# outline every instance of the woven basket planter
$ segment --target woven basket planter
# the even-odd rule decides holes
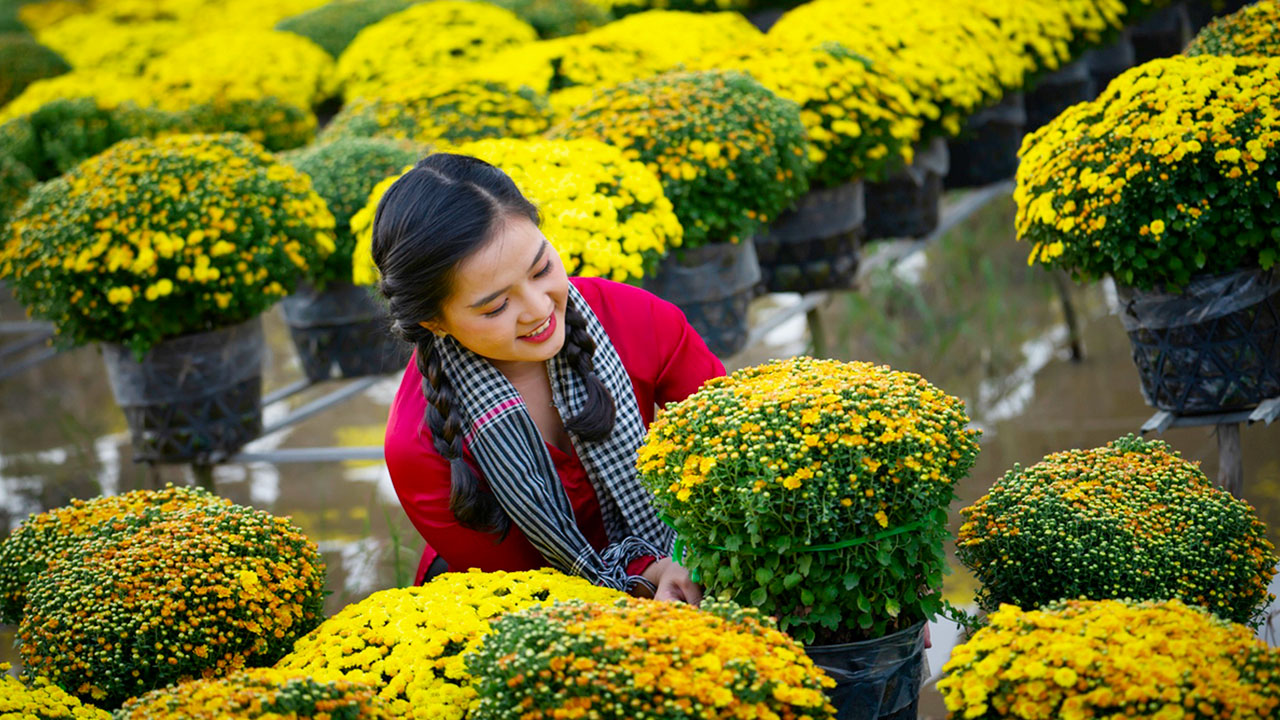
[[[388,333],[389,322],[385,310],[371,297],[367,288],[348,284],[332,284],[321,292],[306,286],[281,301],[281,307],[304,372],[311,381],[316,382],[335,377],[348,378],[382,374],[403,370],[411,355],[411,348]]]
[[[902,238],[923,237],[936,229],[940,218],[940,207],[943,177],[948,171],[949,160],[947,142],[941,138],[936,138],[923,148],[917,148],[912,164],[881,181],[867,183],[865,189],[865,204],[868,210],[865,225],[866,239]]]
[[[102,344],[109,382],[116,400],[123,410],[130,429],[135,462],[188,462],[208,465],[225,460],[262,431],[262,365],[265,347],[260,317],[239,325],[164,341],[149,350],[139,362],[124,345]]]
[[[1192,38],[1192,26],[1186,3],[1179,2],[1158,10],[1145,21],[1133,27],[1131,31],[1131,39],[1133,44],[1135,64],[1142,64],[1155,59],[1179,55]]]
[[[795,209],[784,214],[769,229],[767,233],[756,238],[755,244],[765,290],[769,292],[804,292],[849,287],[857,270],[865,217],[864,187],[860,180],[835,187],[814,189],[799,200]]]
[[[1195,278],[1184,291],[1176,294],[1120,287],[1121,317],[1128,334],[1145,401],[1155,408],[1182,415],[1205,414],[1250,408],[1267,398],[1280,396],[1280,282],[1275,271],[1248,270],[1224,275]]]
[[[1113,44],[1105,47],[1093,49],[1085,53],[1082,60],[1088,67],[1093,81],[1095,91],[1099,94],[1104,91],[1113,79],[1135,65],[1135,56],[1130,34],[1130,29],[1126,28]]]
[[[919,691],[926,678],[924,636],[925,623],[922,621],[911,627],[878,639],[835,645],[811,645],[806,647],[806,652],[818,667],[822,668],[838,684],[826,692],[836,709],[837,720],[916,720],[918,709]]]
[[[1093,78],[1086,63],[1082,61],[1077,61],[1041,78],[1032,90],[1025,94],[1026,132],[1030,133],[1048,123],[1069,107],[1075,104],[1092,100],[1096,95]]]
[[[748,307],[755,294],[755,287],[762,277],[753,242],[749,240],[735,244],[716,243],[670,255],[664,259],[657,273],[645,282],[645,288],[676,305],[685,313],[688,320],[714,353],[722,357],[734,354],[745,346],[749,334]]]
[[[979,187],[1013,177],[1018,165],[1018,154],[1026,129],[1027,119],[1022,92],[1007,93],[998,103],[969,117],[960,136],[949,141],[948,146],[950,160],[949,170],[944,179],[944,188]]]

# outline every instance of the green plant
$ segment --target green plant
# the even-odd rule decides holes
[[[1206,55],[1221,55],[1275,57],[1280,53],[1280,3],[1275,0],[1258,0],[1231,14],[1217,18],[1199,32],[1185,50],[1187,56]]]
[[[71,67],[59,54],[41,44],[29,35],[13,33],[0,34],[0,107],[19,95],[31,82],[59,75],[69,71]]]
[[[0,130],[0,135],[11,137],[14,144],[21,143],[22,149],[14,149],[15,156],[24,157],[35,176],[42,181],[58,177],[86,159],[103,151],[120,140],[174,130],[180,126],[180,116],[149,108],[144,108],[128,103],[106,108],[92,97],[52,100],[27,115],[9,120]]]
[[[1272,598],[1266,589],[1279,559],[1252,507],[1215,486],[1194,464],[1186,461],[1164,443],[1127,436],[1100,448],[1056,453],[1027,468],[1016,467],[996,482],[987,494],[961,512],[964,519],[957,542],[958,556],[982,583],[978,602],[988,611],[1009,603],[1029,610],[1063,598],[1156,600],[1181,599],[1235,622],[1250,622]]]
[[[684,401],[666,406],[652,425],[636,464],[658,510],[666,516],[692,554],[683,561],[712,594],[747,603],[778,619],[780,627],[804,643],[833,643],[880,637],[932,617],[940,610],[947,508],[956,482],[967,474],[977,456],[976,430],[968,429],[963,402],[940,391],[916,375],[866,363],[848,363],[802,357],[749,368],[710,381]]]
[[[310,109],[273,97],[234,100],[220,99],[194,105],[179,113],[176,122],[186,133],[239,133],[273,151],[287,150],[305,145],[315,137],[318,119]]]
[[[1207,56],[1176,57],[1152,61],[1118,77],[1095,101],[1075,105],[1024,140],[1014,196],[1019,208],[1016,223],[1019,238],[1033,244],[1028,262],[1066,270],[1087,280],[1110,276],[1120,284],[1146,289],[1162,286],[1173,291],[1186,285],[1194,274],[1219,274],[1250,267],[1270,268],[1280,255],[1280,114],[1274,110],[1280,98],[1280,60]]]
[[[311,40],[336,59],[363,28],[379,21],[389,15],[405,9],[421,0],[335,0],[328,3],[281,21],[275,26],[276,30],[295,33]]]
[[[474,720],[502,720],[515,717],[590,717],[597,720],[732,718],[804,718],[826,720],[835,717],[835,710],[822,692],[836,683],[815,667],[802,648],[756,611],[707,600],[700,609],[680,604],[631,599],[610,605],[569,602],[523,610],[499,619],[479,650],[468,657],[468,668],[475,677],[480,700],[470,715]]]
[[[0,152],[0,229],[4,226],[10,216],[19,208],[31,189],[37,183],[37,179],[32,171],[24,164],[12,155]]]
[[[749,76],[735,72],[672,72],[600,91],[553,132],[558,137],[591,137],[620,147],[627,158],[643,161],[658,177],[684,229],[684,247],[693,248],[714,242],[737,243],[751,238],[807,191],[810,166],[805,135],[797,104],[777,97]]]
[[[552,38],[572,35],[584,32],[607,23],[612,19],[612,14],[604,5],[596,0],[493,0],[494,4],[512,11],[535,28],[541,38]]]
[[[140,355],[161,340],[236,324],[250,319],[293,290],[299,276],[317,266],[333,250],[333,218],[305,175],[281,164],[262,147],[238,134],[127,139],[76,166],[68,173],[37,187],[11,223],[0,251],[0,276],[10,279],[18,298],[34,315],[50,320],[63,343],[113,342],[126,345]]]
[[[321,681],[303,675],[268,669],[253,669],[222,678],[196,680],[156,690],[128,701],[116,715],[117,720],[163,720],[174,718],[189,720],[274,720],[285,718],[292,720],[390,720],[394,718],[371,685],[341,680]]]
[[[411,165],[422,153],[410,143],[397,142],[389,139],[352,137],[338,139],[330,143],[313,146],[282,156],[282,161],[311,177],[313,188],[323,199],[335,219],[335,251],[310,273],[310,281],[322,285],[329,282],[350,282],[352,273],[352,254],[356,241],[350,227],[350,219],[365,205],[371,191],[378,182],[401,173],[407,165]]]
[[[76,553],[54,562],[27,587],[27,604],[18,633],[25,674],[46,677],[84,700],[115,708],[131,697],[195,676],[218,677],[249,667],[272,664],[321,622],[325,571],[317,548],[288,520],[251,508],[228,504],[207,504],[169,512],[147,525],[127,517],[120,521],[133,531],[86,541]]]

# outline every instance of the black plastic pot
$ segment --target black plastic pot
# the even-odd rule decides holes
[[[1250,4],[1250,0],[1193,0],[1186,3],[1191,29],[1193,35],[1209,23],[1216,17],[1233,13]]]
[[[1128,334],[1145,401],[1153,407],[1181,415],[1206,414],[1251,408],[1271,397],[1280,396],[1280,282],[1275,271],[1247,270],[1224,275],[1198,277],[1178,294],[1118,287],[1122,305],[1121,318]]]
[[[837,684],[826,692],[836,710],[836,720],[914,720],[917,716],[919,692],[928,675],[925,658],[924,637],[925,622],[921,621],[914,626],[882,638],[854,643],[806,647],[806,652],[816,665],[824,670]]]
[[[323,292],[306,286],[281,301],[281,306],[304,372],[311,381],[318,382],[333,377],[348,378],[402,371],[410,359],[412,348],[390,335],[386,312],[370,295],[368,289],[350,284],[330,284]]]
[[[678,250],[664,259],[657,273],[645,283],[647,289],[681,308],[691,324],[715,354],[722,356],[732,355],[744,347],[749,334],[748,307],[761,274],[753,240],[734,244],[718,243],[688,250]]]
[[[1131,28],[1131,38],[1134,49],[1135,64],[1140,65],[1154,59],[1174,56],[1180,54],[1192,37],[1191,22],[1185,2],[1178,2],[1157,11],[1141,23]]]
[[[262,392],[261,369],[265,348],[260,317],[239,325],[162,341],[138,361],[125,346],[102,344],[108,379],[117,402],[123,410],[130,428],[135,462],[189,462],[208,465],[225,460],[261,433],[262,427],[261,396]]]
[[[1091,100],[1096,96],[1093,79],[1086,64],[1082,61],[1077,61],[1061,68],[1057,71],[1041,78],[1025,97],[1026,123],[1026,132],[1030,133],[1048,123],[1070,106]]]
[[[944,178],[944,188],[979,187],[1013,177],[1018,165],[1018,153],[1026,130],[1027,120],[1022,92],[1008,93],[996,104],[970,116],[961,135],[948,141],[949,170]]]
[[[864,187],[860,180],[835,187],[811,190],[797,204],[794,210],[784,213],[769,229],[767,233],[755,239],[756,251],[761,270],[763,288],[769,292],[804,292],[849,287],[857,269],[865,216]]]
[[[867,239],[923,237],[933,231],[939,223],[942,185],[942,178],[948,171],[949,161],[947,143],[941,138],[936,138],[926,146],[917,149],[912,164],[881,181],[865,183],[865,202],[867,209],[865,228]]]

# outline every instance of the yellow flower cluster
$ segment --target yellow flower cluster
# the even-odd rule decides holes
[[[391,15],[361,30],[337,61],[337,76],[345,97],[376,96],[382,88],[461,68],[504,48],[536,40],[536,30],[512,12],[487,3],[462,0],[438,0],[417,5]]]
[[[749,0],[591,0],[619,14],[638,12],[651,9],[693,11],[713,11],[746,10],[751,4]]]
[[[34,686],[25,686],[8,674],[10,667],[7,663],[0,663],[0,720],[111,720],[111,714],[91,705],[84,704],[77,698],[68,694],[60,688],[44,679],[37,679]]]
[[[190,105],[218,100],[256,99],[273,96],[300,107],[312,107],[334,94],[332,57],[312,41],[292,33],[264,30],[237,29],[205,33],[174,47],[148,64],[141,78],[150,86],[155,104],[166,109],[181,110]]]
[[[487,138],[525,138],[543,133],[550,126],[551,112],[544,96],[527,87],[515,88],[494,82],[455,78],[440,80],[414,81],[383,89],[374,97],[358,98],[348,101],[326,129],[319,142],[338,137],[386,137],[413,141],[420,144],[456,143]]]
[[[1270,267],[1280,248],[1266,229],[1280,226],[1280,186],[1280,101],[1280,60],[1180,56],[1151,62],[1122,74],[1094,101],[1073,106],[1049,124],[1024,139],[1014,196],[1018,206],[1016,221],[1018,237],[1033,243],[1028,262],[1065,268],[1091,279],[1111,274],[1119,283],[1146,288],[1156,285],[1184,286],[1195,272],[1220,273],[1251,266]]]
[[[1088,718],[1129,718],[1155,720],[1191,720],[1273,718],[1280,712],[1280,650],[1269,648],[1245,626],[1231,624],[1177,601],[1137,604],[1127,601],[1068,601],[1042,610],[1024,611],[1008,604],[989,616],[989,624],[954,650],[938,686],[954,719],[1084,720]]]
[[[618,148],[593,140],[525,140],[506,139],[477,141],[446,149],[451,152],[479,157],[505,171],[524,195],[540,209],[542,231],[557,250],[571,275],[608,277],[618,281],[634,282],[655,271],[657,262],[670,248],[681,245],[683,231],[657,179],[643,164],[626,159]],[[372,285],[377,279],[377,269],[372,260],[372,221],[378,202],[396,178],[390,178],[374,188],[364,209],[352,217],[351,226],[358,239],[353,260],[353,282]]]
[[[11,279],[19,299],[34,314],[52,321],[66,341],[79,344],[96,341],[124,343],[139,354],[163,339],[235,324],[253,317],[291,291],[299,277],[333,251],[333,218],[305,175],[279,163],[260,146],[239,135],[178,135],[155,140],[126,140],[33,191],[29,201],[12,220],[0,249],[0,275]]]
[[[292,652],[277,663],[278,671],[305,673],[319,679],[345,679],[374,686],[394,717],[428,720],[463,720],[477,695],[462,656],[476,649],[495,617],[564,598],[606,603],[626,596],[616,591],[591,585],[588,581],[549,570],[483,573],[474,571],[463,573],[445,573],[423,586],[384,590],[346,608],[296,643]]]
[[[92,70],[109,70],[127,75],[138,75],[146,65],[172,48],[185,41],[193,34],[193,30],[174,20],[118,23],[97,13],[87,13],[72,16],[40,31],[36,36],[40,43],[55,50],[77,69]]]
[[[1186,49],[1185,54],[1192,56],[1205,54],[1242,56],[1275,57],[1280,56],[1280,0],[1259,0],[1232,14],[1216,19],[1200,31]]]
[[[1028,66],[1025,56],[1013,51],[1005,32],[986,16],[965,4],[942,0],[908,3],[891,0],[813,0],[785,14],[769,32],[769,37],[790,47],[814,47],[826,42],[837,42],[872,62],[878,71],[901,82],[919,105],[928,135],[959,133],[965,116],[999,99],[1005,90],[1020,87]]]
[[[83,543],[78,552],[54,563],[28,586],[28,601],[18,633],[21,656],[28,673],[45,676],[73,694],[113,709],[131,697],[193,677],[216,678],[250,666],[274,663],[320,622],[326,573],[317,548],[289,520],[243,506],[210,504],[178,510],[120,536],[106,536]]]
[[[946,531],[945,513],[956,482],[967,474],[977,456],[976,430],[968,429],[963,402],[935,388],[919,376],[876,365],[799,357],[740,370],[727,377],[709,380],[698,392],[660,412],[638,454],[637,467],[660,512],[667,513],[681,537],[696,551],[686,563],[702,574],[711,592],[728,591],[779,618],[783,628],[808,643],[818,625],[831,631],[858,629],[875,638],[898,624],[905,628],[937,609],[943,562],[940,550]],[[819,553],[809,549],[861,537],[862,543]],[[886,577],[863,583],[867,574],[885,572],[885,567],[898,568]]]
[[[295,673],[260,668],[241,672],[229,677],[197,680],[156,690],[128,701],[116,715],[117,720],[167,720],[171,718],[191,720],[390,720],[399,716],[392,714],[370,686],[343,680],[323,682]]]
[[[819,48],[794,48],[770,41],[753,45],[741,45],[728,52],[706,54],[694,66],[703,69],[717,68],[745,72],[779,96],[799,104],[809,143],[809,158],[816,164],[809,177],[814,186],[835,186],[858,177],[876,178],[895,166],[912,161],[914,144],[920,139],[919,109],[906,89],[895,80],[876,71],[868,62],[832,42]]]
[[[684,229],[684,246],[697,247],[713,242],[736,243],[753,236],[792,205],[808,188],[809,163],[804,130],[796,103],[779,98],[748,76],[737,72],[675,72],[626,83],[601,91],[553,131],[556,137],[598,139],[622,148],[624,157],[641,161],[659,177]]]
[[[835,711],[822,692],[836,683],[813,665],[801,646],[759,615],[730,604],[706,602],[702,611],[684,604],[632,599],[610,605],[573,602],[525,610],[500,619],[477,653],[469,657],[467,666],[476,678],[481,700],[470,717],[475,720],[590,717],[599,720],[727,718],[834,719]]]
[[[141,106],[150,104],[153,94],[148,85],[140,80],[109,70],[74,70],[70,73],[30,83],[14,100],[0,108],[0,124],[32,113],[51,102],[62,99],[93,98],[99,107],[106,109],[115,108],[128,101]]]
[[[1183,599],[1234,622],[1248,622],[1273,599],[1267,588],[1279,558],[1267,537],[1266,527],[1249,505],[1217,487],[1193,464],[1183,459],[1164,443],[1127,436],[1100,448],[1055,453],[1028,468],[1016,468],[997,481],[988,493],[960,512],[965,519],[956,542],[959,557],[981,582],[980,604],[990,611],[1005,603],[1031,609],[1062,598]]]
[[[197,488],[170,486],[158,491],[141,490],[115,496],[103,496],[87,501],[76,499],[69,506],[31,515],[0,544],[0,622],[16,625],[21,620],[27,586],[54,561],[76,552],[80,545],[89,540],[130,531],[180,510],[208,505],[228,505],[228,502]]]

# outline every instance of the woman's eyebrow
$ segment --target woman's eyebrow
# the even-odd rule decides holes
[[[486,296],[477,302],[470,305],[469,308],[475,309],[487,304],[506,292],[510,290],[510,286],[508,286]],[[538,264],[545,254],[546,250],[549,245],[549,241],[545,240],[543,242],[529,267],[530,272]]]

